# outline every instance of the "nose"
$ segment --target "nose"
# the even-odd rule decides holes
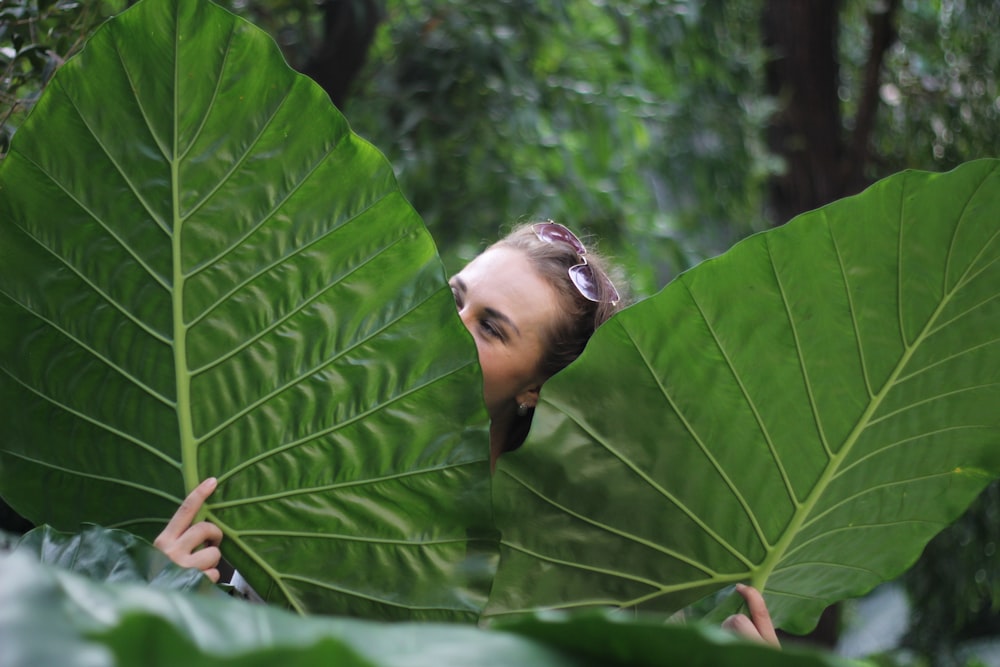
[[[461,306],[456,306],[460,318],[467,329],[472,333],[472,321],[473,319],[471,310],[467,307]]]

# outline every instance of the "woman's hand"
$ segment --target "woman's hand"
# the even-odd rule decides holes
[[[755,588],[741,584],[736,584],[736,591],[746,600],[749,616],[738,614],[730,616],[723,621],[722,627],[746,638],[779,647],[780,643],[777,636],[763,597]]]
[[[218,582],[220,575],[218,565],[222,555],[218,547],[223,537],[222,530],[207,520],[191,525],[201,507],[217,486],[217,479],[209,478],[202,482],[187,496],[165,528],[155,540],[153,544],[178,565],[197,568],[203,571],[213,583]]]

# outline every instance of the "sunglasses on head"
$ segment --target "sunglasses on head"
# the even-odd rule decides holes
[[[602,276],[606,291],[606,296],[602,299],[597,281],[598,277],[592,266],[588,264],[586,256],[587,250],[578,237],[566,227],[553,221],[547,221],[531,225],[532,230],[539,239],[549,243],[563,243],[569,245],[580,258],[581,263],[568,268],[568,273],[573,283],[582,296],[591,301],[598,302],[607,301],[614,305],[621,299],[619,293],[608,277]]]

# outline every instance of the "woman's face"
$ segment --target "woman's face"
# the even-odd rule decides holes
[[[543,378],[539,375],[538,368],[546,347],[546,333],[561,312],[555,290],[540,276],[522,251],[504,246],[494,246],[478,256],[450,280],[461,319],[475,340],[484,381],[484,401],[492,419],[522,403],[534,407]]]

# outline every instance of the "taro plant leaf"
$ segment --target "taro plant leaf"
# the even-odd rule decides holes
[[[401,194],[385,157],[355,135],[318,86],[288,68],[269,36],[217,6],[200,0],[144,0],[97,31],[81,54],[59,70],[0,166],[0,399],[5,427],[0,446],[0,491],[9,504],[33,521],[73,531],[83,520],[155,537],[189,490],[205,477],[217,476],[220,483],[202,515],[224,529],[223,553],[265,599],[292,608],[388,617],[477,618],[496,563],[488,548],[468,543],[491,533],[485,417],[475,348],[457,317],[437,251],[421,220]]]
[[[541,611],[490,624],[491,628],[513,632],[596,659],[598,665],[627,665],[631,667],[652,667],[656,665],[734,667],[748,665],[786,665],[790,667],[848,666],[861,664],[791,643],[780,650],[759,642],[751,642],[713,624],[664,622],[663,616],[589,610],[573,612],[555,611]]]
[[[176,590],[190,590],[223,594],[199,569],[184,568],[174,563],[161,551],[148,542],[126,531],[95,526],[87,526],[80,532],[75,534],[58,531],[45,524],[32,530],[20,538],[14,547],[16,552],[29,554],[42,563],[71,571],[97,581],[116,582],[141,582],[157,587]]]
[[[501,563],[486,614],[502,615],[541,606],[612,605],[674,611],[730,583],[746,580],[763,589],[776,623],[792,631],[808,630],[827,603],[863,593],[907,568],[934,534],[955,518],[1000,469],[1000,161],[983,159],[944,174],[901,172],[857,195],[803,215],[781,228],[750,237],[723,255],[686,272],[656,296],[625,311],[598,331],[582,358],[545,385],[530,438],[522,448],[499,462],[493,500],[502,534]]]
[[[0,662],[4,667],[134,665],[260,666],[437,667],[444,665],[572,667],[731,665],[829,667],[850,664],[819,653],[790,649],[784,652],[741,641],[717,628],[666,626],[661,621],[618,619],[591,614],[584,618],[524,618],[500,631],[464,625],[422,622],[386,623],[316,615],[301,617],[271,606],[250,604],[222,596],[209,597],[132,583],[92,581],[61,569],[37,563],[23,553],[0,555]]]

